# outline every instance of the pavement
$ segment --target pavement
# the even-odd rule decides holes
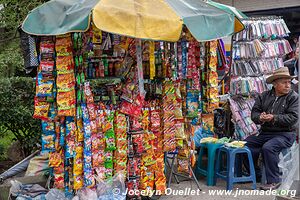
[[[161,197],[160,200],[178,200],[182,199],[189,200],[199,199],[208,200],[274,200],[276,195],[259,195],[260,190],[256,191],[257,193],[250,194],[251,192],[255,192],[255,190],[252,190],[252,183],[242,184],[234,184],[234,188],[230,194],[229,193],[225,194],[226,190],[226,181],[222,180],[218,180],[215,186],[207,186],[205,178],[199,178],[200,187],[201,191],[197,191],[197,185],[193,180],[189,181],[183,181],[178,184],[176,183],[172,183],[167,191],[169,194]],[[191,193],[193,189],[195,192],[195,194]],[[257,184],[259,189],[260,184]],[[179,191],[182,190],[182,192]]]

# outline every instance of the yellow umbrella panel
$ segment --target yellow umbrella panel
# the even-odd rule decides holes
[[[137,1],[131,0],[101,0],[95,7],[93,10],[93,23],[100,29],[109,32],[139,38],[156,40],[175,41],[179,39],[181,32],[183,23],[179,16],[168,6],[166,2],[159,0],[141,0]]]

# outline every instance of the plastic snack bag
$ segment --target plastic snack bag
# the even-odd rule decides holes
[[[187,117],[188,117],[192,118],[197,117],[198,113],[199,105],[199,94],[200,93],[196,92],[189,91],[187,94],[186,102],[187,106]]]
[[[48,114],[50,106],[50,103],[43,101],[44,100],[37,97],[35,97],[34,102],[34,113],[33,117],[37,119],[46,120],[48,120]]]

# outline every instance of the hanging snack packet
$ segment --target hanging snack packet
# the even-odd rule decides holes
[[[105,156],[104,151],[105,150],[95,150],[97,151],[93,151],[92,158],[92,167],[95,168],[99,167],[104,164],[105,159],[104,154]]]
[[[94,103],[94,101],[92,91],[90,87],[90,83],[88,82],[84,82],[84,91],[86,103]]]
[[[84,187],[92,188],[95,184],[95,180],[94,178],[93,171],[91,169],[87,169],[85,170],[84,171]]]
[[[185,158],[178,158],[178,172],[185,173],[189,174],[189,159]]]
[[[47,166],[52,167],[59,167],[63,161],[63,159],[60,153],[58,152],[50,152],[49,155],[49,165]]]
[[[105,178],[105,172],[106,168],[103,166],[99,167],[98,166],[95,170],[97,175],[97,180],[104,180]]]
[[[113,162],[105,162],[105,169],[106,167],[105,174],[106,179],[107,178],[111,178],[113,175]]]
[[[42,60],[40,63],[40,67],[39,65],[40,68],[39,68],[42,73],[44,72],[46,73],[50,73],[48,72],[52,73],[54,68],[54,61],[46,61]]]
[[[84,140],[84,131],[82,118],[80,118],[76,120],[77,129],[76,134],[76,138],[78,142],[83,142]]]
[[[199,106],[199,93],[195,91],[189,91],[187,94],[186,102],[187,106],[187,117],[188,117],[192,118],[197,117]]]
[[[43,97],[52,96],[52,91],[54,83],[54,81],[50,79],[44,79],[42,74],[40,71],[37,76],[36,86],[37,84],[36,91],[36,96],[39,97]]]
[[[151,127],[151,131],[159,131],[159,129],[161,126],[161,121],[160,114],[159,110],[155,110],[154,108],[151,108],[150,117]]]
[[[90,120],[93,121],[91,120],[96,120],[96,109],[94,104],[92,103],[88,103],[87,106]]]
[[[58,112],[58,116],[75,116],[76,114],[76,107],[75,109],[76,103],[75,94],[75,90],[70,90],[72,91],[65,92],[61,92],[57,93],[57,102]]]
[[[48,37],[50,38],[44,38],[40,40],[42,40],[40,44],[40,54],[53,54],[54,52],[54,48],[55,46],[52,40],[52,38]]]
[[[73,73],[70,73],[66,74],[61,74],[57,76],[56,84],[57,86],[57,91],[60,92],[65,92],[70,91],[75,89],[75,77]]]
[[[59,189],[64,189],[64,173],[60,173],[62,174],[54,174],[54,183],[53,187]]]
[[[74,190],[77,190],[81,189],[84,185],[83,176],[81,175],[74,175]]]
[[[144,154],[143,154],[142,158],[144,165],[145,166],[149,166],[155,164],[156,162],[153,150],[149,150]]]
[[[63,74],[72,73],[74,70],[74,65],[73,56],[64,56],[60,57],[57,57],[56,62],[56,69],[58,74]]]
[[[208,80],[210,86],[213,87],[217,87],[218,85],[218,73],[215,71],[210,71],[208,74],[208,78],[209,82]]]
[[[51,134],[55,134],[55,126],[54,122],[50,122],[42,120],[42,129],[43,133],[47,135]]]
[[[34,102],[34,113],[33,118],[44,120],[48,120],[48,111],[49,113],[50,104],[48,102],[42,101],[39,98],[35,97]]]
[[[144,152],[143,139],[143,135],[141,134],[136,134],[138,135],[134,135],[132,136],[133,146],[135,153],[138,153],[139,154]]]
[[[66,131],[65,128],[66,130],[65,125],[65,119],[66,118],[62,117],[60,119],[60,128],[59,132],[60,130],[59,144],[60,146],[64,146],[65,142],[65,133]]]
[[[205,131],[211,133],[213,132],[214,126],[214,114],[212,113],[208,114],[203,114],[202,117],[202,123],[203,131]]]
[[[105,132],[106,146],[105,150],[107,151],[111,151],[116,150],[115,141],[115,135],[113,129],[110,129]]]
[[[48,81],[46,82],[40,82],[37,87],[37,89],[36,96],[39,97],[51,97],[52,95],[52,91],[54,82],[52,81]]]
[[[75,149],[74,166],[73,171],[74,175],[78,175],[78,176],[83,174],[83,164],[84,160],[83,159],[83,147],[81,143],[77,143],[78,145],[78,147],[77,145]]]
[[[129,124],[131,125],[130,128],[131,131],[139,131],[143,130],[142,124],[141,123],[137,118],[133,117],[131,117],[130,120],[131,123]]]
[[[55,134],[45,135],[47,134],[42,134],[42,151],[44,152],[51,151],[49,152],[55,151]]]
[[[66,37],[60,38],[57,37],[56,39],[55,48],[57,56],[58,57],[63,56],[67,56],[72,55],[72,41],[70,36]]]
[[[208,88],[207,89],[207,97],[210,99],[218,99],[219,94],[218,93],[218,88],[216,87],[210,87]]]

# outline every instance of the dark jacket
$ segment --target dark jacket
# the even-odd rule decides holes
[[[276,98],[274,87],[272,90],[266,91],[261,94],[257,97],[251,113],[251,119],[257,124],[261,124],[261,128],[262,132],[295,132],[297,127],[298,115],[298,100],[299,96],[296,92],[292,90],[286,95],[281,96]],[[262,112],[266,112],[268,114],[274,114],[274,121],[262,123],[259,119]]]

